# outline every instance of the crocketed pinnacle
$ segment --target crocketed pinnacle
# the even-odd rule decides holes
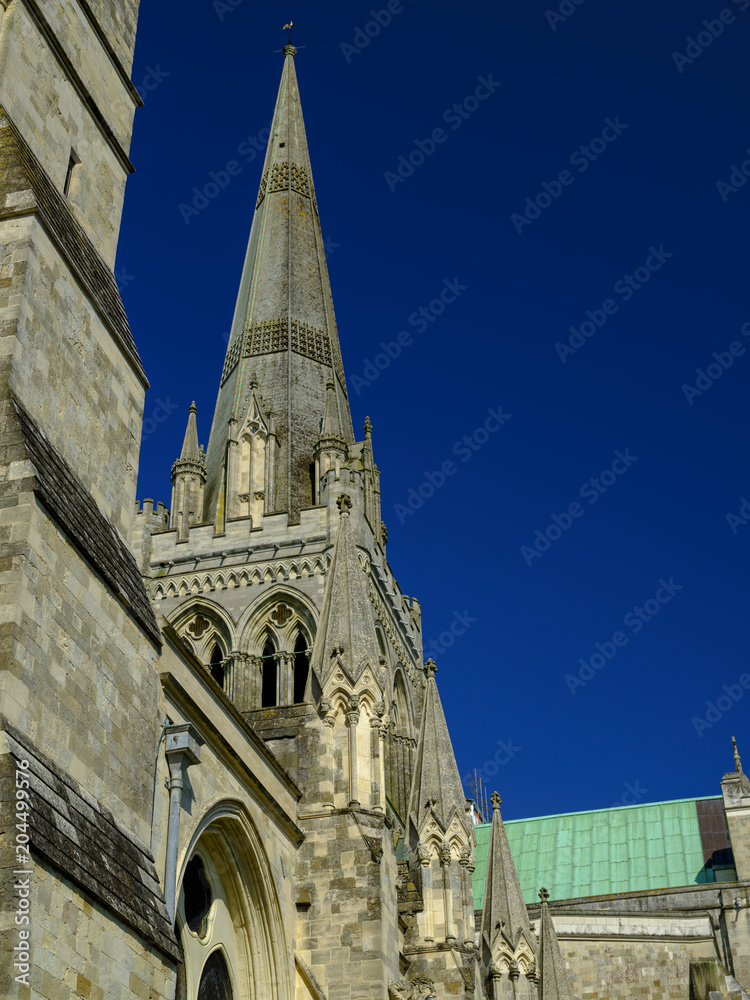
[[[341,435],[335,389],[335,383],[331,377],[326,384],[326,398],[324,414],[321,426],[320,437],[325,438],[340,437]]]
[[[493,809],[492,824],[485,885],[485,894],[481,922],[481,938],[486,962],[495,953],[498,935],[503,937],[511,953],[515,952],[522,934],[533,949],[533,938],[530,927],[526,905],[502,820],[500,797],[496,791],[491,798]]]
[[[540,978],[539,985],[539,1000],[575,1000],[568,978],[557,935],[549,911],[547,889],[542,889],[539,894],[542,901],[541,912],[539,953],[537,967]]]
[[[335,318],[295,68],[295,48],[288,44],[284,50],[284,65],[252,225],[207,452],[206,520],[213,520],[226,478],[225,459],[231,419],[241,428],[250,402],[250,373],[257,373],[257,392],[266,410],[275,413],[278,449],[272,495],[266,496],[266,512],[288,511],[295,521],[300,509],[313,503],[310,467],[326,404],[326,382],[334,381],[333,407],[336,412],[340,435],[350,444],[354,439]]]
[[[435,680],[436,666],[430,658],[424,666],[427,679],[419,738],[413,775],[409,807],[410,837],[412,843],[421,836],[424,824],[433,814],[445,832],[456,813],[463,824],[466,801],[444,713]]]
[[[311,663],[312,670],[323,690],[334,667],[342,665],[353,685],[368,666],[374,671],[379,667],[379,651],[368,593],[366,577],[359,560],[350,513],[352,502],[348,495],[342,494],[338,501],[340,520],[332,559],[324,594],[319,627],[315,640]]]
[[[194,400],[189,409],[189,413],[185,436],[180,457],[180,460],[187,460],[197,462],[200,460],[198,435],[197,430],[197,422],[196,418],[197,410]]]

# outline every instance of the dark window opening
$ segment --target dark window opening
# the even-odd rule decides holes
[[[212,895],[201,858],[196,855],[191,859],[186,868],[183,880],[184,908],[186,921],[190,930],[202,937],[206,932],[207,920],[212,900]]]
[[[265,644],[262,656],[262,688],[261,703],[262,707],[272,707],[277,705],[277,665],[275,656],[276,652],[273,642],[269,639]]]
[[[307,641],[300,631],[295,645],[294,654],[294,687],[293,700],[295,704],[300,703],[304,701],[305,692],[309,670],[309,661],[307,645]]]
[[[219,951],[215,951],[209,957],[204,967],[198,991],[198,1000],[232,1000],[232,993],[231,982],[226,962]]]
[[[222,664],[223,658],[222,652],[218,644],[214,644],[209,667],[211,675],[223,689],[224,686],[225,672]]]
[[[73,149],[71,149],[64,186],[64,195],[67,196],[70,190],[71,184],[73,178],[75,167],[79,165],[81,161]]]

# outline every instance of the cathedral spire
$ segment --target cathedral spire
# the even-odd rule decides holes
[[[487,865],[486,886],[481,922],[481,937],[485,964],[495,960],[503,953],[511,960],[516,959],[520,944],[533,955],[533,940],[526,906],[501,815],[501,798],[495,791],[491,798],[493,810],[492,825]]]
[[[539,1000],[574,1000],[556,932],[550,915],[548,902],[549,894],[543,887],[539,894],[541,901],[541,913],[539,943],[539,956],[538,969],[540,978],[539,987]]]
[[[348,444],[354,439],[321,230],[295,68],[296,49],[290,43],[284,47],[284,65],[262,175],[207,452],[206,520],[216,520],[216,509],[224,490],[243,489],[241,484],[226,483],[226,456],[231,422],[242,427],[251,398],[250,373],[256,373],[264,408],[275,413],[278,454],[273,490],[266,490],[265,513],[288,511],[293,522],[297,520],[300,509],[315,503],[311,467],[324,411],[337,421],[340,435]],[[326,384],[333,382],[333,395],[327,399]],[[227,494],[227,510],[234,508],[234,499]]]

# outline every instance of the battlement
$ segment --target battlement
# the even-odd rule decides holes
[[[135,503],[135,517],[149,516],[153,516],[157,518],[167,526],[169,521],[169,510],[162,501],[158,501],[155,508],[153,499],[144,499],[142,505],[137,499]]]

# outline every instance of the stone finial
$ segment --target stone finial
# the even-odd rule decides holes
[[[437,667],[434,660],[430,658],[424,663],[424,670],[426,677],[428,681],[436,675],[437,671]]]
[[[440,847],[440,861],[442,866],[450,865],[452,857],[451,846],[447,840],[442,840]]]
[[[494,791],[491,796],[491,801],[493,812],[500,809],[502,802],[501,797],[497,791]]]
[[[735,771],[738,773],[743,773],[742,768],[741,761],[737,746],[736,738],[732,736],[733,751],[734,755]]]
[[[373,426],[368,415],[365,419],[364,430],[365,434],[368,435],[372,433]]]
[[[344,516],[344,515],[348,516],[353,506],[350,496],[346,493],[342,493],[337,500],[336,503],[341,515]]]
[[[542,887],[538,894],[543,904],[545,902],[549,899],[549,893],[546,888]]]

